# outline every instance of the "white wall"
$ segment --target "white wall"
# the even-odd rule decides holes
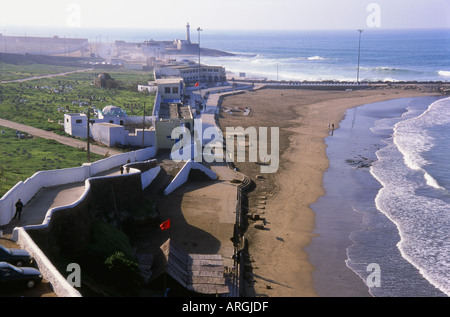
[[[49,209],[43,222],[39,225],[33,225],[15,228],[13,232],[13,240],[17,242],[22,248],[29,252],[31,256],[35,259],[44,278],[51,283],[54,291],[58,297],[81,297],[81,294],[74,288],[68,282],[54,266],[51,262],[35,243],[26,230],[34,230],[48,227],[52,216],[57,211],[77,206],[81,202],[85,199],[90,190],[90,179],[96,179],[94,178],[90,178],[85,181],[85,189],[82,195],[73,203],[69,205]],[[139,170],[132,168],[129,175],[135,173],[140,173]],[[115,175],[113,176],[104,176],[107,177],[122,177],[125,175]],[[147,178],[151,181],[150,179],[152,175],[148,174]]]
[[[110,127],[109,130],[109,141],[107,145],[113,147],[119,144],[124,145],[128,144],[126,142],[128,134],[128,133],[127,129],[126,131],[123,126],[119,126],[115,127]]]
[[[124,164],[126,163],[128,159],[132,162],[139,161],[144,161],[156,156],[156,147],[149,147],[140,150],[116,155],[91,163],[85,164],[80,167],[56,170],[44,171],[38,172],[23,182],[19,182],[6,193],[3,196],[0,200],[0,226],[8,224],[14,215],[15,211],[15,203],[19,197],[25,204],[30,201],[33,197],[41,188],[71,183],[83,181],[93,176]]]
[[[85,199],[91,188],[90,179],[94,179],[99,177],[85,179],[85,189],[82,195],[73,203],[67,206],[56,207],[49,209],[42,224],[28,226],[15,228],[13,232],[13,239],[35,259],[44,278],[51,283],[54,291],[58,297],[81,297],[82,295],[74,288],[68,282],[54,266],[51,262],[35,243],[26,230],[33,230],[47,227],[49,225],[52,215],[59,210],[65,209],[76,206]],[[141,173],[142,188],[144,189],[149,186],[159,173],[161,169],[159,165],[143,173],[136,169],[131,168],[129,175],[135,173]],[[135,157],[139,157],[154,154],[154,149],[144,149],[139,151],[133,152]],[[109,167],[111,163],[116,161],[106,159],[101,161],[97,167]],[[112,176],[105,176],[101,178],[123,177],[124,175],[116,175]],[[118,160],[130,158],[132,156],[121,156]],[[85,168],[93,167],[89,164],[82,166]]]
[[[142,129],[136,129],[134,134],[127,134],[126,139],[126,143],[133,146],[142,146],[142,136],[143,132]],[[144,145],[145,147],[156,146],[156,131],[154,130],[144,130]]]
[[[164,195],[168,195],[179,187],[183,184],[188,180],[189,174],[191,169],[199,169],[212,179],[217,179],[217,174],[211,170],[198,163],[191,160],[189,160],[177,174],[170,184],[168,185],[164,191]]]
[[[143,189],[147,188],[150,185],[160,172],[161,168],[162,167],[158,166],[156,167],[151,169],[141,174],[142,188]]]
[[[82,167],[45,171],[39,171],[23,182],[19,182],[4,195],[0,200],[0,226],[8,224],[14,215],[15,211],[15,202],[20,198],[24,204],[30,201],[33,197],[41,188],[83,181],[89,177],[89,166],[80,166]]]
[[[158,89],[156,85],[138,85],[138,91],[141,92],[146,92],[153,93],[157,92],[157,88]]]
[[[130,116],[132,117],[127,117],[127,121],[126,119],[127,124],[142,124],[143,120],[143,117],[141,116]],[[154,117],[152,116],[145,116],[145,120],[146,124],[150,124],[154,121]],[[146,113],[148,113],[148,110],[146,110]]]
[[[91,136],[96,140],[108,146],[110,146],[109,141],[110,137],[109,132],[109,128],[108,128],[103,125],[99,124],[94,124],[96,125],[91,125],[90,132]]]
[[[69,134],[77,137],[81,137],[85,138],[87,135],[87,116],[83,114],[65,114],[64,117],[64,128],[65,132]],[[81,120],[81,123],[76,123],[76,120]]]
[[[54,291],[58,297],[80,297],[82,296],[76,289],[71,286],[68,282],[54,266],[51,262],[39,248],[25,230],[24,228],[17,228],[17,234],[18,238],[17,243],[23,248],[29,252],[31,256],[35,259],[39,267],[39,270],[45,279],[51,284]]]

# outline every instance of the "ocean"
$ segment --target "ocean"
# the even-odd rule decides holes
[[[333,252],[329,240],[345,248],[346,253],[342,255],[347,267],[356,273],[367,286],[371,295],[384,297],[397,296],[405,297],[450,296],[450,164],[447,158],[450,154],[450,144],[448,137],[450,130],[450,97],[420,97],[415,98],[403,98],[361,106],[348,110],[338,129],[326,139],[330,167],[324,175],[324,186],[327,193],[311,206],[316,214],[316,224],[318,237],[314,238],[310,247],[312,263],[318,268],[315,273],[317,280],[326,279],[330,285],[334,279],[328,275],[335,270],[320,263],[323,258],[313,252]],[[336,227],[347,228],[347,234],[336,237]],[[348,286],[345,280],[334,282],[344,288]],[[323,289],[322,295],[334,296]]]
[[[233,57],[211,58],[205,56],[202,60],[206,63],[212,63],[225,66],[227,70],[237,73],[244,72],[248,76],[273,80],[320,80],[357,81],[359,42],[359,33],[354,29],[344,31],[327,31],[249,32],[233,33],[215,32],[211,34],[204,31],[201,35],[201,45],[234,53]],[[362,32],[361,41],[359,79],[363,81],[448,81],[450,77],[450,30],[397,30],[367,29]]]

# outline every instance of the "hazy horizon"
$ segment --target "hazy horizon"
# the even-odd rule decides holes
[[[138,42],[149,40],[163,41],[167,40],[182,39],[186,38],[186,30],[185,25],[175,28],[158,28],[130,27],[126,28],[118,27],[114,28],[110,27],[85,27],[75,28],[51,26],[40,27],[36,27],[24,25],[13,25],[0,30],[0,34],[7,36],[50,37],[56,36],[70,38],[85,38],[92,42],[112,42],[116,40],[123,40],[128,41],[132,38]],[[299,34],[303,33],[308,34],[331,32],[339,33],[350,32],[356,32],[358,29],[341,29],[287,30],[259,29],[261,30],[249,29],[206,29],[201,35],[204,40],[218,36],[236,35],[238,33],[244,35],[260,35],[265,33],[274,35],[279,34]],[[415,31],[419,32],[436,31],[449,31],[450,35],[450,28],[365,28],[364,34],[370,33],[387,32],[404,32]],[[191,28],[191,41],[197,43],[197,30]],[[147,37],[142,35],[148,33]],[[133,32],[136,32],[133,37]]]
[[[269,30],[277,31],[312,30],[344,30],[365,28],[392,29],[442,29],[450,28],[450,2],[443,0],[314,0],[229,0],[225,1],[213,0],[169,0],[162,2],[156,1],[132,0],[125,2],[117,0],[104,1],[70,0],[62,0],[57,2],[46,0],[38,1],[27,0],[19,2],[0,3],[0,33],[12,32],[17,27],[57,28],[74,30],[91,28],[122,29],[150,29],[183,30],[188,21],[191,26],[191,31],[196,31],[198,26],[205,30],[217,31],[232,30],[262,31]]]

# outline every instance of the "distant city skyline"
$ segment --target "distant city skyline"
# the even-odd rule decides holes
[[[382,28],[390,29],[433,28],[450,28],[450,2],[446,0],[281,0],[168,0],[164,1],[142,0],[111,0],[107,1],[65,0],[56,1],[44,0],[39,1],[26,0],[0,3],[0,34],[9,26],[24,26],[74,28],[155,28],[172,29],[179,28],[190,22],[192,27],[202,26],[202,28],[213,30],[293,30]]]

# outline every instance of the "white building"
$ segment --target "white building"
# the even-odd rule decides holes
[[[178,77],[182,78],[187,85],[193,85],[197,82],[204,83],[211,83],[226,82],[226,72],[224,67],[220,66],[216,66],[200,65],[200,68],[198,64],[199,63],[191,62],[189,63],[181,63],[174,65],[165,65],[155,69],[154,74],[156,79],[157,78]]]
[[[192,111],[189,105],[185,103],[186,88],[182,78],[178,77],[174,78],[156,79],[157,91],[152,116],[140,117],[128,117],[125,111],[118,107],[114,106],[108,106],[100,110],[97,109],[95,114],[90,118],[89,129],[90,137],[108,146],[126,145],[141,146],[145,147],[154,146],[158,149],[171,149],[177,140],[171,138],[173,129],[177,127],[184,126],[191,131],[194,123]],[[64,114],[64,128],[66,133],[78,137],[86,138],[88,131],[87,114],[77,113],[79,114]],[[151,126],[143,130],[142,126]]]
[[[138,89],[139,92],[156,93],[158,90],[157,82],[153,81],[149,81],[148,84],[149,85],[138,85],[137,89]]]
[[[141,146],[144,147],[156,146],[156,137],[154,127],[142,129],[144,120],[146,127],[149,123],[154,121],[152,116],[140,117],[128,117],[125,111],[118,107],[114,106],[108,106],[99,111],[90,119],[89,134],[93,139],[111,147],[121,145]],[[64,114],[64,129],[66,133],[76,137],[87,138],[87,114]],[[135,128],[140,125],[142,128]]]
[[[157,79],[158,89],[153,110],[153,115],[155,119],[156,141],[158,149],[171,149],[178,140],[172,138],[172,132],[176,127],[184,126],[191,131],[194,123],[192,111],[189,105],[185,104],[184,100],[186,91],[184,82],[181,77],[172,78]]]
[[[157,41],[152,40],[148,41],[145,41],[141,47],[141,49],[145,56],[148,57],[163,58],[165,53],[166,47],[165,43],[161,41]]]

